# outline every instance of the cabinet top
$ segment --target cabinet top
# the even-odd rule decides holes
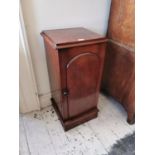
[[[75,28],[67,28],[63,29],[47,30],[41,32],[41,35],[45,38],[49,39],[55,48],[66,48],[75,46],[79,46],[88,44],[97,43],[105,41],[105,37],[89,30],[85,28],[79,27]]]

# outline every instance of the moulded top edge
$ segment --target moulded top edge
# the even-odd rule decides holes
[[[43,37],[45,36],[51,41],[54,46],[54,47],[59,48],[66,48],[72,46],[83,45],[92,43],[96,43],[103,42],[107,39],[101,35],[98,34],[89,30],[84,28],[79,27],[77,28],[72,28],[62,29],[50,30],[42,31],[41,34]]]

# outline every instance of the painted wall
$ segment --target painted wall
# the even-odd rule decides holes
[[[40,106],[39,99],[37,93],[36,83],[34,75],[34,71],[33,69],[32,62],[30,54],[29,46],[27,40],[23,18],[22,12],[20,8],[19,17],[20,17],[19,20],[19,107],[20,113],[25,113],[30,112],[36,110],[40,110]]]
[[[37,85],[40,97],[47,96],[50,92],[49,82],[46,62],[44,48],[43,41],[40,35],[40,31],[48,29],[55,29],[62,28],[84,26],[82,27],[88,28],[105,36],[107,31],[107,27],[110,7],[111,0],[21,0],[22,7],[27,34],[34,68],[37,82]]]

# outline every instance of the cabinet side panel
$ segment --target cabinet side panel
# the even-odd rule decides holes
[[[59,60],[58,55],[58,51],[56,49],[52,48],[51,44],[50,43],[48,39],[47,41],[45,37],[44,39],[46,54],[47,64],[49,76],[50,82],[51,94],[52,92],[52,98],[54,98],[55,102],[56,102],[59,109],[60,112],[62,108],[61,103],[61,90],[60,75]]]

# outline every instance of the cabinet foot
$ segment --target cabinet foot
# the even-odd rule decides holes
[[[90,120],[97,117],[98,113],[98,109],[96,108],[94,108],[82,114],[72,118],[66,119],[68,120],[63,120],[60,112],[59,111],[59,110],[56,103],[54,99],[51,99],[52,103],[53,106],[59,118],[59,120],[60,120],[63,127],[65,131],[69,131],[68,130],[73,128],[74,127]]]
[[[130,125],[135,124],[135,114],[131,113],[128,113],[128,116],[127,121]]]

